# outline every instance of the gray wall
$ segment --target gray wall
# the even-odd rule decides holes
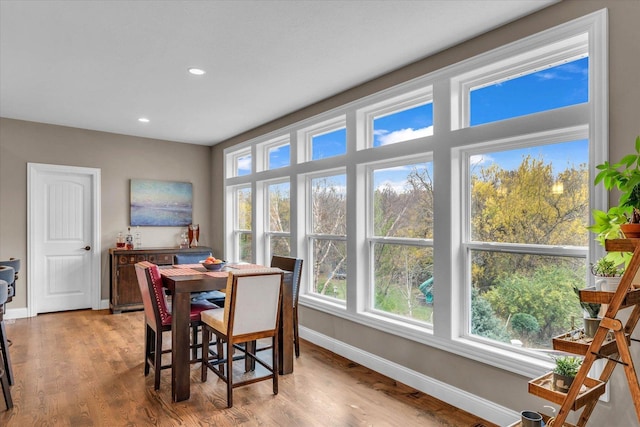
[[[213,147],[212,158],[214,169],[212,180],[217,185],[223,177],[220,171],[223,159],[222,150],[228,147],[410,79],[424,74],[598,10],[609,8],[609,126],[610,158],[616,160],[631,150],[636,136],[640,134],[640,3],[636,0],[566,0],[541,11],[411,65],[226,141]],[[541,409],[547,402],[527,393],[527,378],[379,331],[305,307],[300,308],[300,321],[303,326],[479,396],[516,411],[527,409]],[[633,426],[638,424],[622,368],[617,368],[611,383],[611,403],[600,403],[595,410],[589,425]],[[216,194],[212,201],[214,241],[222,241],[223,213],[222,194]],[[636,361],[640,360],[640,352],[637,345],[631,348]]]
[[[210,196],[212,185],[210,177],[211,164],[210,147],[134,137],[52,125],[0,118],[0,202],[0,259],[14,257],[23,259],[16,297],[8,309],[26,308],[28,279],[26,262],[27,250],[27,162],[100,168],[101,172],[101,202],[102,276],[101,281],[102,299],[109,299],[109,270],[108,249],[114,246],[118,231],[126,232],[129,221],[129,179],[134,178],[189,182],[193,183],[194,201],[193,221],[201,225],[201,245],[206,246],[210,241]],[[144,247],[176,247],[183,227],[141,227]]]

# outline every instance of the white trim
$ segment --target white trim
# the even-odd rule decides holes
[[[465,323],[463,317],[452,314],[460,309],[460,302],[465,300],[464,285],[470,281],[460,263],[464,233],[461,219],[451,213],[466,209],[461,192],[464,152],[495,141],[505,145],[525,143],[528,137],[535,137],[538,142],[577,132],[599,147],[590,151],[589,165],[601,163],[607,153],[608,121],[606,76],[607,66],[607,13],[604,9],[462,61],[343,105],[225,149],[225,162],[229,154],[272,140],[288,133],[290,137],[291,167],[275,170],[256,172],[252,175],[225,179],[225,197],[229,197],[235,185],[251,185],[262,180],[289,177],[291,184],[291,233],[292,255],[311,260],[307,228],[310,222],[308,178],[326,174],[335,169],[346,170],[348,226],[347,252],[350,262],[347,268],[349,282],[346,305],[308,293],[309,279],[300,291],[300,303],[323,312],[440,349],[508,371],[531,377],[539,375],[551,365],[542,357],[536,357],[525,349],[514,350],[474,339],[463,339],[460,333]],[[434,330],[367,312],[362,302],[370,283],[367,268],[366,235],[366,165],[423,153],[432,153],[434,163],[434,249],[434,262],[438,267],[438,299],[434,314]],[[585,53],[575,49],[586,32],[589,38],[590,102],[457,130],[451,130],[451,119],[455,121],[457,104],[452,98],[459,89],[452,85],[452,79],[510,56],[522,61],[521,52],[530,48],[532,52],[565,40],[571,51],[563,58]],[[428,86],[433,94],[434,135],[396,144],[366,149],[364,113],[375,106],[388,105],[391,99],[402,100],[407,94],[423,92]],[[307,162],[305,132],[336,121],[343,116],[347,127],[347,151],[345,155]],[[533,248],[521,245],[510,249],[579,255],[584,254],[584,248]],[[607,194],[599,187],[590,194],[591,208],[604,206]],[[233,215],[231,201],[225,200],[227,218]],[[305,276],[309,277],[312,262],[305,262]],[[228,243],[233,231],[227,227],[224,233]],[[594,243],[589,244],[589,256],[594,257]],[[262,197],[256,190],[252,197]]]
[[[31,210],[33,202],[32,197],[36,196],[31,185],[35,185],[38,173],[46,172],[85,174],[91,176],[91,189],[93,197],[92,211],[92,240],[91,259],[92,269],[91,304],[94,311],[102,308],[101,291],[101,250],[102,246],[101,241],[101,169],[97,168],[82,167],[34,163],[28,162],[27,167],[27,240],[28,244],[27,257],[27,270],[28,274],[27,287],[27,303],[28,317],[37,316],[37,295],[35,286],[31,286],[29,282],[35,275],[35,263],[31,261],[35,259],[36,238],[31,231],[35,220],[35,212]]]
[[[300,325],[299,332],[300,337],[312,343],[404,384],[493,423],[500,425],[508,425],[514,423],[520,417],[519,413],[497,404],[410,369],[327,336]]]

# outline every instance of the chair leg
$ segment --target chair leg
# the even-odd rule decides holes
[[[13,408],[13,404],[7,372],[0,367],[0,381],[7,410]],[[0,352],[0,358],[4,362],[3,352]]]
[[[216,336],[217,352],[218,358],[221,359],[224,357],[224,353],[223,342],[217,337]],[[219,365],[218,363],[218,369],[221,375],[224,375],[224,364],[220,363]],[[229,357],[229,355],[226,356]],[[232,353],[231,356],[232,358]]]
[[[232,364],[233,360],[233,347],[232,340],[228,338],[226,343],[227,345],[227,373],[226,377],[227,381],[226,380],[227,386],[227,396],[228,408],[231,408],[233,405],[233,394],[232,396],[233,388],[233,368]]]
[[[255,371],[255,359],[247,354],[245,357],[245,372]],[[247,341],[245,344],[245,349],[246,353],[256,354],[257,350],[257,344],[256,339],[252,341]]]
[[[154,389],[158,390],[160,386],[160,376],[162,368],[162,332],[159,328],[155,335],[155,344],[154,361],[155,359],[154,366]]]
[[[272,337],[272,345],[273,357],[272,364],[273,386],[273,394],[276,395],[278,394],[278,388],[279,368],[278,364],[279,356],[278,343],[278,339],[277,334]]]
[[[144,371],[144,376],[148,376],[150,369],[150,358],[152,354],[152,350],[154,337],[153,338],[154,333],[153,329],[146,323],[145,334],[145,351],[144,356],[145,360]]]
[[[5,375],[10,385],[14,385],[14,379],[10,357],[8,342],[7,337],[4,320],[0,320],[0,351],[3,355]]]
[[[204,324],[202,327],[202,351],[201,374],[201,382],[207,382],[207,377],[209,366],[209,351],[210,333],[207,327]]]
[[[197,354],[198,350],[198,326],[192,326],[192,341],[193,345],[192,350],[192,360],[196,360],[198,356]]]
[[[300,354],[299,345],[298,320],[298,312],[297,307],[293,307],[293,327],[294,341],[295,357],[299,357]]]

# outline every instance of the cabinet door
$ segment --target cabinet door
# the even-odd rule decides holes
[[[135,270],[135,263],[137,262],[146,260],[145,255],[131,255],[127,256],[123,255],[123,256],[118,257],[117,280],[117,305],[142,304],[142,299]]]

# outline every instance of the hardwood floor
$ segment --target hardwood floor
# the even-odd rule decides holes
[[[295,362],[295,373],[280,377],[279,394],[274,397],[269,380],[234,390],[234,407],[227,410],[225,385],[210,373],[208,382],[200,383],[200,363],[192,365],[190,401],[172,403],[170,370],[163,370],[160,391],[153,391],[153,374],[145,378],[143,374],[144,321],[142,311],[112,315],[108,310],[92,311],[88,310],[50,314],[7,322],[7,333],[13,344],[10,348],[16,382],[12,389],[14,409],[6,411],[0,398],[0,426],[233,426],[450,426],[489,427],[494,425],[302,340],[301,355]]]

